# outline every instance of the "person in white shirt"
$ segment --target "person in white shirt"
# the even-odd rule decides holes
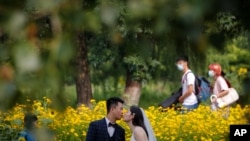
[[[197,98],[195,94],[195,76],[189,68],[188,65],[188,57],[186,56],[180,56],[176,61],[176,65],[178,69],[178,70],[182,71],[183,75],[182,76],[182,96],[179,97],[179,102],[182,103],[183,109],[189,111],[193,109],[198,108],[198,102]]]

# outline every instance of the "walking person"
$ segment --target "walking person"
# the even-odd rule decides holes
[[[213,94],[216,95],[217,98],[220,98],[228,94],[229,92],[229,88],[231,84],[227,81],[224,77],[225,74],[222,72],[222,68],[220,64],[216,63],[213,63],[209,65],[208,69],[209,69],[208,73],[209,77],[212,77],[214,81],[213,85],[211,86]],[[212,104],[212,106],[211,104],[213,110],[216,110],[218,108],[218,104],[216,100],[217,99],[213,99]]]
[[[182,72],[183,76],[182,74],[182,94],[179,98],[179,102],[183,104],[182,105],[183,109],[189,111],[198,107],[198,100],[195,94],[195,76],[192,72],[188,65],[189,61],[188,57],[186,56],[181,56],[177,58],[176,63],[177,69]]]

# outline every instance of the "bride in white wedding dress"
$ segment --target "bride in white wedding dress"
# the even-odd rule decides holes
[[[143,109],[136,106],[131,106],[127,113],[124,114],[123,119],[129,126],[132,133],[131,141],[156,141],[156,136],[155,138],[154,133],[147,117]]]

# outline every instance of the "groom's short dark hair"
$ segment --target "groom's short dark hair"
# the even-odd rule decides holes
[[[123,105],[124,101],[120,98],[116,97],[112,97],[110,98],[106,101],[107,113],[109,113],[111,109],[112,106],[116,106],[119,104],[117,103],[122,103]]]

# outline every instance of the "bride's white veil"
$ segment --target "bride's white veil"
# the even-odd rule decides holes
[[[148,133],[148,135],[149,141],[157,141],[156,137],[155,136],[154,132],[150,123],[143,109],[141,108],[140,108],[142,112],[144,120],[144,124]]]

